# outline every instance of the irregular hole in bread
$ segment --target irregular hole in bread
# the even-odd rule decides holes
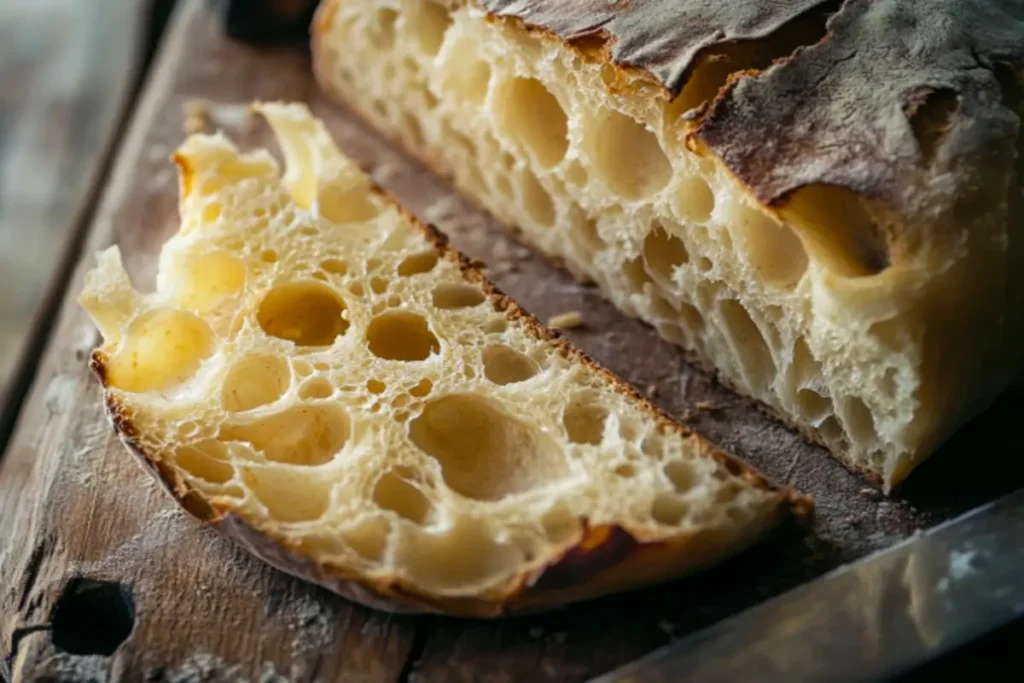
[[[652,517],[659,523],[669,526],[677,525],[681,520],[689,514],[689,507],[688,503],[677,496],[666,493],[660,493],[655,496],[652,504],[651,513]]]
[[[553,199],[546,189],[541,185],[537,178],[532,172],[525,170],[519,174],[519,186],[522,204],[531,218],[541,227],[550,227],[554,224],[555,216],[555,207]]]
[[[681,460],[674,460],[667,463],[663,466],[663,470],[677,492],[684,493],[694,487],[699,480],[699,476],[692,464]]]
[[[541,524],[546,538],[554,545],[562,545],[574,540],[580,533],[581,525],[580,521],[565,502],[558,502],[541,517]]]
[[[459,517],[451,528],[441,534],[419,529],[411,529],[404,542],[397,548],[396,564],[405,568],[418,585],[425,586],[435,590],[453,589],[461,587],[469,588],[481,583],[497,581],[509,574],[522,562],[521,552],[515,545],[497,542],[484,521],[475,518]]]
[[[326,378],[318,377],[304,382],[299,388],[299,398],[303,400],[312,400],[325,399],[331,397],[334,392],[334,386]]]
[[[382,560],[389,544],[389,539],[391,532],[391,522],[382,516],[363,517],[363,519],[342,529],[340,535],[347,546],[362,558],[372,563],[377,563]]]
[[[419,398],[427,396],[433,388],[433,383],[428,379],[424,378],[418,383],[409,389],[409,394],[414,397]]]
[[[700,176],[693,175],[685,177],[679,182],[673,195],[672,207],[679,219],[696,222],[705,222],[710,218],[714,210],[716,201],[714,193],[706,180]]]
[[[375,277],[370,279],[370,287],[372,292],[376,294],[381,294],[388,290],[390,283],[387,279],[379,277]]]
[[[833,411],[832,401],[828,398],[809,388],[804,388],[797,391],[796,396],[796,405],[799,413],[809,424],[816,424]]]
[[[565,112],[555,96],[539,80],[532,78],[516,78],[502,84],[497,90],[494,100],[499,127],[533,157],[541,168],[549,168],[560,162],[564,157],[568,148],[568,122]]]
[[[664,285],[673,286],[675,269],[689,261],[689,255],[685,246],[680,238],[670,233],[661,222],[656,222],[644,240],[643,249],[644,258],[651,276]]]
[[[536,375],[541,370],[536,362],[528,356],[505,345],[493,345],[485,348],[482,353],[482,358],[484,366],[484,374],[487,379],[495,384],[504,385],[522,382]]]
[[[923,161],[926,165],[930,163],[941,141],[955,125],[955,118],[960,106],[959,97],[954,89],[925,87],[913,90],[905,97],[904,110],[918,143]]]
[[[382,209],[380,203],[372,193],[368,191],[366,185],[361,183],[354,186],[332,183],[320,184],[317,194],[318,214],[332,223],[344,224],[367,221],[379,215]]]
[[[176,465],[198,479],[214,484],[221,484],[226,483],[234,478],[235,470],[228,460],[222,445],[215,441],[208,441],[180,448],[174,453],[173,460]]]
[[[877,274],[890,266],[888,247],[883,234],[860,198],[852,191],[837,186],[811,185],[802,188],[793,193],[780,211],[780,217],[798,233],[811,259],[821,264],[831,272],[844,277],[861,277]]]
[[[348,273],[348,266],[343,260],[336,258],[329,258],[321,261],[319,267],[326,272],[334,275],[343,276]]]
[[[573,397],[565,409],[563,416],[563,423],[569,440],[575,443],[596,445],[601,443],[604,437],[605,423],[609,415],[607,407],[602,404],[598,395],[593,392],[580,392]]]
[[[551,437],[532,426],[510,415],[495,403],[481,396],[472,394],[451,394],[429,401],[418,416],[409,423],[409,436],[413,444],[439,462],[445,482],[454,491],[467,497],[482,500],[496,500],[558,481],[569,472],[564,455]]]
[[[111,386],[130,392],[143,392],[167,389],[191,378],[216,347],[214,335],[208,324],[194,314],[179,310],[162,308],[140,314],[129,326],[115,351],[108,360],[106,379]]]
[[[751,386],[764,390],[773,379],[775,368],[770,349],[759,328],[746,309],[739,301],[732,299],[725,299],[718,302],[720,318],[723,324],[724,331],[731,341],[734,351]]]
[[[736,202],[731,207],[727,218],[731,230],[739,234],[735,242],[740,245],[748,262],[757,272],[763,282],[780,287],[791,287],[796,285],[806,272],[808,265],[808,256],[801,241],[792,229],[752,207]]]
[[[640,199],[658,192],[668,184],[672,176],[672,167],[655,134],[643,124],[615,110],[606,109],[588,124],[585,130],[585,144],[596,174],[612,192],[626,199]]]
[[[459,99],[472,104],[479,104],[484,100],[488,90],[491,76],[490,64],[486,60],[478,58],[476,48],[470,39],[457,39],[447,52],[441,84],[442,88],[452,91]]]
[[[265,508],[270,517],[280,522],[293,523],[312,521],[324,516],[328,506],[331,487],[322,480],[308,476],[301,472],[286,467],[248,467],[242,470],[242,479],[246,487]]]
[[[373,490],[372,499],[375,504],[382,509],[391,511],[417,525],[424,525],[432,514],[432,503],[420,489],[410,481],[413,473],[406,468],[396,467],[384,472],[378,479]]]
[[[371,379],[366,382],[366,387],[369,392],[373,394],[380,394],[384,392],[387,388],[385,383],[379,380],[375,379]]]
[[[350,432],[350,417],[340,405],[327,403],[292,406],[277,413],[252,422],[221,426],[220,440],[249,443],[270,461],[305,466],[316,466],[331,461],[347,442]]]
[[[641,256],[623,263],[622,271],[629,289],[634,293],[642,293],[644,290],[644,285],[652,281],[645,267]]]
[[[436,308],[445,309],[453,309],[473,307],[482,303],[487,299],[479,287],[468,284],[458,283],[443,283],[436,286],[432,293],[432,303]]]
[[[395,42],[396,24],[398,17],[398,12],[390,8],[381,8],[377,10],[373,21],[370,23],[371,29],[368,33],[369,41],[377,48],[383,50],[391,49]]]
[[[221,402],[225,409],[231,412],[242,412],[277,401],[289,387],[291,382],[291,372],[288,364],[282,357],[266,354],[246,356],[234,363],[225,377],[221,393]]]
[[[841,418],[846,430],[852,439],[860,443],[868,443],[877,439],[877,434],[872,413],[863,400],[857,397],[848,397],[839,402]]]
[[[175,279],[177,304],[182,307],[200,312],[210,311],[223,301],[237,295],[245,287],[246,275],[245,265],[240,259],[225,251],[215,250],[202,253],[190,255],[183,265],[183,273]]]
[[[438,257],[436,251],[430,250],[412,254],[404,258],[399,264],[397,268],[397,274],[401,277],[409,277],[418,274],[427,273],[433,270],[437,263]]]
[[[347,307],[342,298],[329,287],[319,282],[297,281],[276,286],[263,297],[257,312],[257,322],[266,334],[292,342],[299,346],[308,347],[328,346],[347,331],[350,323],[343,317]]]
[[[420,314],[407,311],[391,310],[374,317],[368,326],[366,336],[371,352],[379,358],[409,362],[426,360],[431,354],[439,352],[440,344],[437,338],[431,330],[425,318]]]
[[[405,26],[411,33],[415,44],[425,57],[432,57],[438,53],[451,22],[451,17],[445,8],[440,4],[431,0],[410,0],[405,6],[404,12],[406,16]]]

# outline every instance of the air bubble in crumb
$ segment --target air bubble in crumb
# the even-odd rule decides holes
[[[578,311],[570,311],[555,315],[549,318],[547,324],[551,329],[570,329],[577,328],[583,325],[583,319],[582,314]]]

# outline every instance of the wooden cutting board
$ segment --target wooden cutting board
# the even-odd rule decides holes
[[[1023,451],[1024,434],[1012,425],[1024,401],[1007,398],[959,434],[934,460],[919,471],[899,498],[886,499],[827,457],[689,367],[678,350],[659,340],[651,329],[616,312],[592,289],[581,286],[553,267],[524,253],[493,223],[318,93],[305,54],[255,49],[226,41],[211,10],[197,0],[185,0],[171,24],[86,236],[84,249],[0,475],[0,651],[12,681],[419,681],[572,681],[597,675],[680,636],[1016,487],[1022,479],[1024,458],[1000,456]],[[669,413],[689,419],[698,431],[750,461],[767,475],[816,497],[818,514],[813,529],[803,534],[790,530],[706,574],[660,587],[574,606],[548,614],[490,622],[390,615],[368,610],[270,569],[179,511],[111,434],[85,361],[98,336],[75,300],[95,251],[116,242],[137,285],[151,287],[159,245],[176,227],[176,177],[167,157],[183,137],[184,106],[198,97],[210,101],[210,121],[247,146],[269,142],[268,131],[245,115],[245,103],[255,98],[307,101],[329,124],[345,150],[419,214],[449,234],[457,246],[488,263],[499,286],[541,318],[571,310],[583,311],[586,325],[567,333],[571,340],[649,395]],[[864,599],[882,618],[884,596]]]

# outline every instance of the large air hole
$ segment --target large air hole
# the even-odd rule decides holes
[[[581,217],[574,221],[569,236],[571,240],[585,257],[602,250],[606,247],[606,243],[600,235],[595,221],[586,219]]]
[[[794,344],[792,373],[796,386],[802,386],[820,379],[822,372],[822,368],[820,363],[812,354],[804,338],[800,337]]]
[[[610,190],[627,199],[638,199],[648,197],[664,188],[672,178],[672,168],[655,135],[642,124],[614,110],[607,110],[592,123],[586,133],[586,147],[594,165],[594,169]]]
[[[370,323],[366,335],[370,350],[377,357],[390,360],[407,361],[422,361],[440,350],[439,341],[431,330],[425,318],[417,313],[392,310],[377,316]]]
[[[107,363],[107,380],[110,385],[129,392],[144,392],[166,389],[181,383],[193,376],[205,359],[212,354],[215,346],[214,334],[204,321],[191,313],[170,309],[158,309],[139,316],[130,325],[117,349]]]
[[[742,247],[750,264],[766,283],[782,287],[789,287],[795,285],[805,273],[808,265],[808,257],[800,240],[790,227],[781,224],[758,210],[742,204],[736,204],[732,209],[727,220],[731,223],[730,228],[738,235],[736,240]]]
[[[645,261],[652,276],[665,286],[674,287],[674,275],[677,268],[689,261],[689,256],[683,242],[679,238],[667,231],[661,223],[656,222],[644,241],[643,252]]]
[[[520,184],[521,200],[531,218],[542,227],[552,227],[555,217],[555,206],[552,198],[532,173],[524,170],[520,175]]]
[[[678,460],[667,462],[663,469],[676,491],[680,493],[685,493],[694,487],[698,480],[698,474],[695,469],[693,464]]]
[[[524,381],[536,375],[540,369],[536,362],[524,354],[504,345],[494,345],[484,349],[482,356],[484,367],[484,373],[487,379],[496,384],[505,385]]]
[[[530,154],[542,168],[551,168],[564,158],[568,145],[567,131],[568,125],[566,114],[556,98],[540,81],[530,78],[517,78],[504,84],[497,93],[494,100],[500,127]]]
[[[398,15],[395,10],[388,8],[382,8],[376,13],[369,36],[370,41],[376,49],[383,51],[390,49],[394,45],[395,39],[395,27]]]
[[[424,524],[430,516],[432,507],[430,501],[420,489],[410,481],[409,473],[403,472],[399,467],[385,472],[378,480],[374,488],[372,496],[373,502],[382,509],[390,510],[402,517],[416,524]]]
[[[484,100],[487,92],[491,74],[490,64],[477,56],[478,48],[471,39],[460,39],[451,46],[444,68],[444,73],[442,79],[442,87],[454,93],[456,97],[469,103],[478,104]]]
[[[307,380],[299,387],[299,398],[303,400],[320,400],[328,398],[332,396],[334,392],[334,386],[326,378],[320,377]]]
[[[246,486],[266,509],[269,516],[278,521],[288,523],[304,522],[319,519],[328,509],[330,486],[322,480],[310,477],[301,472],[281,467],[263,467],[261,468],[249,468],[244,471],[242,477]]]
[[[478,286],[461,283],[442,283],[433,289],[432,302],[435,307],[442,309],[456,309],[476,306],[484,302],[486,297]]]
[[[555,545],[561,545],[577,539],[580,534],[580,521],[573,513],[571,508],[565,502],[558,502],[541,518],[541,523],[545,536],[549,542]]]
[[[391,529],[391,522],[381,516],[369,517],[341,530],[340,534],[346,545],[362,558],[370,562],[377,562],[381,560],[387,548]]]
[[[221,401],[225,409],[231,412],[245,411],[274,402],[288,389],[291,381],[291,373],[287,362],[280,357],[267,355],[245,356],[232,366],[225,377],[221,393]]]
[[[177,301],[180,306],[200,312],[210,311],[223,301],[239,293],[244,287],[246,279],[246,268],[240,259],[224,251],[214,250],[189,256],[185,262],[181,274],[174,279]]]
[[[406,15],[406,28],[412,31],[413,39],[426,56],[432,57],[437,54],[444,40],[445,34],[452,20],[446,9],[438,3],[431,0],[413,0],[405,11]]]
[[[770,350],[765,339],[745,308],[736,300],[728,299],[720,301],[719,310],[726,334],[730,338],[734,352],[739,360],[748,383],[755,392],[764,392],[772,381],[775,369]]]
[[[622,267],[622,271],[631,292],[636,293],[642,293],[644,290],[644,285],[652,281],[644,265],[642,258],[638,257],[624,263]]]
[[[306,466],[321,465],[331,460],[343,447],[349,436],[350,424],[348,416],[340,406],[329,404],[298,405],[250,424],[228,425],[221,428],[220,438],[225,441],[236,441],[250,444],[270,461]]]
[[[495,581],[513,572],[522,562],[522,553],[515,545],[496,542],[494,533],[485,521],[472,517],[464,516],[456,519],[452,526],[439,533],[416,529],[403,537],[406,542],[397,547],[396,565],[405,567],[413,584],[435,590],[462,589],[469,586],[493,585]]]
[[[467,497],[482,500],[497,500],[509,495],[526,491],[538,486],[552,483],[569,473],[564,456],[553,439],[542,431],[507,414],[495,404],[479,396],[467,394],[455,394],[436,399],[426,404],[421,414],[410,423],[409,436],[415,445],[439,461],[446,484],[453,490]]]
[[[832,412],[833,408],[831,400],[810,389],[805,388],[799,390],[796,395],[796,404],[798,413],[803,420],[811,424],[817,424],[826,416]]]
[[[223,445],[218,442],[211,441],[180,448],[176,451],[173,458],[176,465],[198,479],[214,484],[222,484],[230,481],[236,472],[228,460]]]
[[[563,423],[570,441],[576,443],[598,445],[603,440],[605,425],[609,412],[607,408],[600,403],[599,396],[595,393],[588,392],[575,395],[566,408],[563,415]]]
[[[678,216],[682,219],[697,222],[703,222],[709,219],[715,207],[715,196],[706,180],[697,176],[690,176],[685,178],[679,183],[673,198],[673,207]]]
[[[656,496],[653,502],[651,513],[653,518],[658,522],[662,524],[672,526],[677,524],[689,513],[689,507],[687,502],[674,495],[662,493]]]
[[[430,272],[435,266],[438,260],[437,251],[430,250],[406,256],[399,264],[397,268],[398,275],[402,277],[407,277],[418,274]]]
[[[852,397],[841,401],[842,408],[841,412],[842,420],[847,432],[854,443],[861,446],[872,443],[878,438],[874,425],[874,419],[870,410],[861,398]]]
[[[264,297],[257,312],[257,320],[260,326],[268,335],[293,342],[300,346],[328,346],[348,329],[349,323],[343,316],[346,306],[342,299],[330,288],[320,282],[295,282],[277,286]]]
[[[820,263],[832,273],[846,277],[868,276],[885,270],[890,265],[888,247],[883,234],[860,198],[852,191],[835,186],[815,185],[797,190],[780,212],[783,219],[797,231],[812,259]]]

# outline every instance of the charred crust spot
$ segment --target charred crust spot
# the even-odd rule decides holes
[[[603,525],[586,529],[582,540],[575,546],[566,551],[556,562],[545,569],[532,587],[538,591],[556,590],[584,583],[594,578],[632,556],[637,548],[643,545],[624,529],[617,525]]]

